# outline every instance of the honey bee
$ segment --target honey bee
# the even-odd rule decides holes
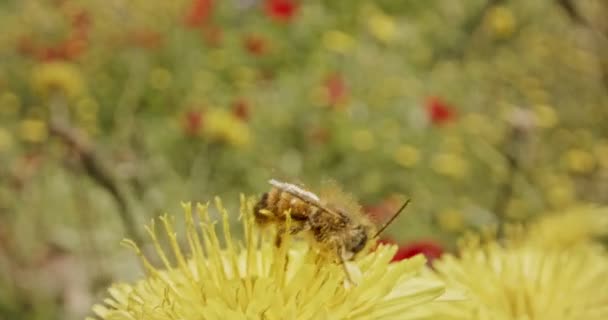
[[[350,279],[345,263],[356,259],[359,254],[366,252],[376,241],[379,235],[399,214],[408,205],[409,199],[400,208],[379,230],[362,211],[355,201],[335,187],[322,198],[311,192],[294,184],[273,180],[268,181],[272,187],[270,191],[264,194],[254,207],[254,215],[256,223],[261,226],[275,225],[277,229],[276,245],[280,247],[282,238],[287,231],[293,235],[304,234],[316,244],[320,250],[333,260],[343,265],[347,276]],[[290,230],[286,230],[287,211],[291,218]]]

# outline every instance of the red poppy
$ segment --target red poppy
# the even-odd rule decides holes
[[[184,129],[187,135],[192,136],[198,136],[203,126],[203,113],[200,111],[190,111],[186,113],[184,121]]]
[[[74,59],[83,54],[87,47],[88,43],[86,40],[78,36],[72,36],[59,45],[58,49],[62,51],[62,54],[65,59],[70,60]]]
[[[412,257],[418,254],[424,254],[428,262],[431,263],[435,259],[439,258],[443,253],[443,248],[436,242],[429,240],[422,240],[420,241],[412,242],[404,246],[400,246],[397,252],[393,258],[393,261],[398,261]]]
[[[268,48],[266,40],[262,37],[257,35],[247,35],[244,40],[244,46],[249,53],[255,56],[259,56],[264,55],[267,51]]]
[[[233,115],[241,120],[246,121],[250,119],[250,113],[251,113],[249,104],[246,100],[242,99],[238,99],[240,100],[235,101],[233,105],[232,110]]]
[[[268,16],[277,21],[282,22],[288,22],[292,20],[297,12],[299,7],[297,2],[293,0],[265,0],[265,11]]]
[[[325,85],[327,95],[328,103],[333,106],[338,106],[345,102],[347,97],[348,89],[345,82],[343,78],[340,74],[335,73],[326,78]]]
[[[212,0],[193,0],[184,18],[184,22],[186,26],[191,27],[198,27],[206,23],[209,19],[212,13],[214,4]]]
[[[435,125],[442,125],[451,121],[455,118],[456,114],[455,109],[444,101],[437,97],[429,97],[426,102],[426,107],[427,113],[431,122]]]
[[[419,241],[411,242],[406,245],[400,245],[395,255],[392,260],[392,262],[395,262],[410,258],[416,255],[420,254],[424,254],[429,264],[435,259],[440,258],[444,251],[440,244],[434,241],[430,240],[421,240]],[[378,241],[379,244],[397,244],[395,241],[389,238],[385,238]]]

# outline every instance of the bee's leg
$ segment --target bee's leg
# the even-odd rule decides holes
[[[303,231],[310,229],[310,226],[306,223],[300,223],[296,225],[290,227],[290,234],[293,235],[297,234]]]
[[[346,260],[347,261],[344,256],[344,248],[339,246],[337,254],[339,258],[347,279],[349,283],[354,285],[355,283],[352,278],[346,264]]]
[[[294,225],[289,228],[289,234],[294,235],[306,230],[307,230],[311,227],[308,224],[304,223],[301,223]],[[280,247],[281,245],[286,232],[286,228],[281,226],[277,229],[277,233],[275,239],[275,245],[276,247]]]
[[[278,227],[276,232],[275,239],[275,246],[278,248],[280,248],[282,244],[284,235],[285,235],[285,228],[281,226],[282,227]]]

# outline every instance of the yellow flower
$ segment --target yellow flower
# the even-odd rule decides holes
[[[459,155],[451,153],[442,153],[437,155],[432,159],[431,164],[432,168],[438,173],[446,176],[458,179],[462,178],[467,175],[468,171],[468,164],[466,160]]]
[[[608,309],[606,305],[608,298],[608,255],[597,247],[585,246],[569,249],[550,249],[537,245],[531,241],[523,241],[502,245],[495,241],[482,244],[478,237],[470,237],[463,242],[458,257],[449,254],[434,262],[437,277],[450,285],[466,290],[469,300],[461,302],[448,302],[438,307],[428,319],[474,320],[478,319],[497,320],[584,320],[593,320],[608,319]]]
[[[24,141],[36,143],[42,142],[46,140],[48,136],[48,130],[46,122],[40,120],[34,119],[25,119],[20,122],[19,128],[19,132],[20,136]]]
[[[580,149],[570,149],[563,155],[562,160],[570,171],[578,173],[587,173],[593,170],[595,166],[595,160],[594,156],[590,152]]]
[[[558,117],[553,107],[545,105],[537,105],[534,110],[536,117],[536,121],[539,126],[543,128],[552,128],[556,126],[559,121]]]
[[[409,168],[413,167],[419,162],[420,158],[420,153],[417,148],[410,145],[401,145],[395,150],[394,155],[394,160],[399,164],[404,167]]]
[[[355,149],[359,151],[368,151],[372,149],[374,145],[375,139],[373,133],[368,130],[361,129],[363,130],[358,130],[352,133],[352,144]]]
[[[397,33],[397,29],[393,18],[386,14],[379,12],[374,12],[368,19],[368,27],[372,35],[381,41],[387,43],[394,39]]]
[[[397,263],[389,263],[397,248],[393,246],[381,246],[358,261],[347,264],[356,282],[355,286],[347,281],[342,266],[323,262],[319,253],[305,242],[299,242],[286,238],[281,248],[275,247],[272,235],[259,232],[255,227],[251,213],[254,202],[241,199],[241,221],[243,226],[244,242],[237,242],[231,235],[229,216],[218,198],[215,203],[223,219],[221,226],[224,237],[220,240],[214,223],[210,219],[207,205],[197,205],[199,225],[195,224],[191,204],[184,204],[187,252],[181,249],[174,228],[174,220],[166,215],[160,218],[172,252],[166,252],[161,245],[153,224],[147,229],[163,265],[163,269],[155,268],[132,241],[126,241],[141,258],[146,274],[145,278],[133,284],[119,283],[109,288],[110,298],[104,300],[105,305],[96,305],[93,309],[98,317],[108,320],[231,319],[406,319],[416,315],[415,307],[451,298],[443,294],[445,290],[442,282],[419,276],[425,265],[424,257],[420,256]]]
[[[247,124],[234,117],[232,114],[222,109],[212,109],[207,112],[204,129],[204,134],[212,140],[228,143],[230,145],[239,147],[249,145],[251,138],[250,130]]]
[[[545,196],[549,204],[554,208],[562,208],[572,204],[576,198],[576,190],[573,181],[568,176],[548,174],[549,175],[541,175],[541,182],[545,192]]]
[[[338,53],[342,54],[346,54],[352,51],[356,43],[354,39],[348,34],[341,31],[335,30],[331,30],[326,32],[323,36],[323,43],[328,50]]]
[[[567,248],[592,241],[596,237],[603,236],[608,234],[608,209],[589,206],[575,207],[564,212],[543,215],[538,221],[530,226],[527,235],[526,240],[541,246],[551,248]]]
[[[74,98],[80,96],[85,90],[84,80],[78,67],[73,64],[65,62],[52,62],[38,65],[32,70],[32,87],[37,93],[45,97],[58,93],[62,94],[69,98]]]
[[[464,230],[465,226],[465,221],[464,216],[461,211],[453,209],[447,209],[440,212],[437,216],[437,222],[440,228],[445,231],[450,232],[456,232]]]
[[[486,25],[496,38],[507,38],[511,36],[514,32],[516,27],[516,19],[512,12],[509,8],[502,6],[497,6],[491,10],[486,18]]]

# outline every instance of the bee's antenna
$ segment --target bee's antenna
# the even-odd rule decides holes
[[[404,203],[394,215],[384,224],[374,236],[374,238],[378,237],[399,215],[411,201],[410,199],[409,199],[404,202]]]

